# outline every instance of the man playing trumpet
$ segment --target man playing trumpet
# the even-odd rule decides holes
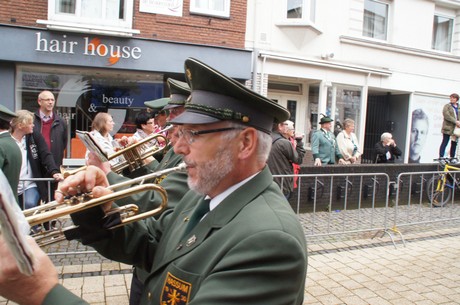
[[[157,220],[152,218],[115,229],[106,238],[91,244],[101,254],[112,259],[135,265],[149,272],[140,304],[163,304],[167,303],[211,305],[220,304],[302,304],[307,264],[306,244],[303,229],[266,166],[271,143],[270,131],[273,123],[285,121],[290,115],[286,109],[195,59],[188,59],[185,63],[186,75],[192,90],[190,101],[185,105],[185,111],[171,122],[178,125],[176,133],[178,138],[174,146],[175,152],[181,154],[187,166],[189,191],[173,210],[168,210]],[[30,279],[22,276],[13,268],[2,263],[10,259],[4,248],[0,248],[2,266],[0,270],[0,293],[20,304],[86,304],[59,284],[56,273],[49,274],[52,265],[47,257],[36,247],[38,261],[35,273]],[[105,173],[97,167],[89,166],[87,170],[66,179],[59,188],[61,192],[73,195],[79,190],[92,191],[94,196],[100,196],[110,192],[105,188],[108,184]],[[62,194],[56,193],[56,200],[63,200]],[[106,203],[102,208],[106,210],[112,206]]]

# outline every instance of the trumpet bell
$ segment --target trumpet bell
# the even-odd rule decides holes
[[[165,189],[157,184],[143,182],[174,172],[184,171],[186,166],[183,162],[177,166],[161,171],[156,172],[107,187],[106,188],[115,192],[94,199],[91,193],[80,194],[65,199],[63,204],[59,204],[55,201],[40,206],[33,209],[25,210],[24,214],[30,226],[34,226],[55,220],[57,220],[60,225],[48,231],[40,232],[32,236],[40,246],[45,246],[65,239],[65,232],[74,228],[75,226],[65,228],[59,220],[72,214],[76,213],[142,192],[149,191],[153,191],[157,192],[161,199],[161,204],[156,208],[140,214],[138,213],[139,209],[137,205],[131,204],[113,208],[106,212],[106,216],[117,213],[119,216],[119,222],[106,229],[114,229],[127,224],[138,221],[157,215],[166,209],[167,205],[167,194]]]

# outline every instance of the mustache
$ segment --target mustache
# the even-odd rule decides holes
[[[184,156],[182,161],[186,164],[187,167],[192,166],[192,167],[196,165],[196,163],[190,160],[189,160],[185,157]]]

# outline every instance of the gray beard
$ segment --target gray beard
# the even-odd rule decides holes
[[[234,169],[234,163],[232,159],[232,155],[226,147],[222,147],[216,154],[216,157],[202,165],[199,171],[197,171],[198,176],[196,180],[192,182],[189,176],[188,181],[188,185],[190,189],[200,194],[204,195],[208,195],[222,180],[226,176]]]

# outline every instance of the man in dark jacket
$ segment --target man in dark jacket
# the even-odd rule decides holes
[[[294,173],[293,164],[301,164],[305,154],[304,143],[302,142],[302,138],[295,138],[296,142],[295,149],[291,142],[286,138],[288,125],[287,121],[279,124],[274,124],[272,134],[272,146],[267,163],[270,170],[273,175],[293,175]],[[288,200],[293,190],[294,181],[293,177],[278,177],[273,179],[279,185],[283,193]]]
[[[45,140],[51,153],[53,154],[54,160],[57,167],[61,167],[64,156],[64,152],[67,146],[68,140],[68,128],[66,122],[54,111],[55,103],[55,98],[53,93],[45,90],[39,94],[38,99],[39,109],[35,112],[34,119],[34,133],[41,133]]]

